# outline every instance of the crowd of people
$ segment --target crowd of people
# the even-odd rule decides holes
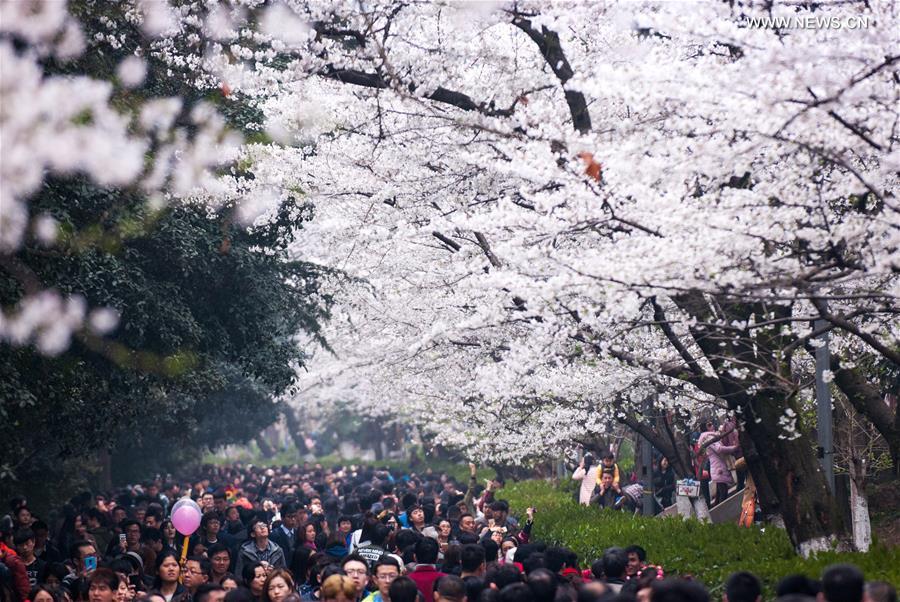
[[[510,515],[509,504],[501,498],[504,484],[500,477],[479,485],[473,464],[468,482],[458,482],[444,473],[403,474],[369,467],[327,467],[307,464],[267,469],[248,465],[208,466],[194,480],[156,479],[111,493],[83,493],[45,517],[37,516],[23,496],[10,500],[9,515],[0,520],[0,602],[710,602],[710,593],[699,581],[684,575],[666,575],[634,541],[608,549],[586,569],[573,551],[533,540],[534,509],[528,508],[522,521]],[[829,567],[818,582],[801,576],[786,577],[777,587],[778,602],[896,602],[896,592],[889,583],[865,582],[863,574],[851,565]],[[172,505],[188,494],[202,507],[200,529],[188,536],[179,535],[169,517]],[[735,573],[724,585],[723,602],[762,602],[760,580],[750,573]],[[601,482],[619,478],[618,470],[607,456],[598,466]]]

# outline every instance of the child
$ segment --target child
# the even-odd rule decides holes
[[[613,478],[613,488],[617,491],[619,491],[619,470],[618,466],[615,462],[615,457],[613,453],[609,451],[606,451],[601,458],[600,474],[611,474]]]

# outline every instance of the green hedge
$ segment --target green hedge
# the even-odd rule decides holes
[[[779,528],[748,529],[732,524],[707,524],[679,518],[656,518],[634,517],[624,513],[583,507],[576,503],[568,488],[558,489],[543,481],[526,481],[508,485],[500,497],[508,500],[514,513],[523,517],[525,508],[532,505],[537,508],[533,537],[547,543],[566,546],[578,554],[580,562],[586,567],[608,547],[638,544],[647,549],[649,561],[663,566],[668,575],[692,575],[706,584],[716,594],[728,575],[737,570],[749,570],[762,579],[770,598],[778,579],[795,572],[818,578],[825,566],[837,562],[850,562],[860,567],[870,580],[884,580],[900,585],[900,548],[887,548],[876,545],[868,554],[825,552],[810,560],[796,556],[785,532]]]

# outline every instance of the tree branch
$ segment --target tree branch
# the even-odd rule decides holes
[[[584,94],[578,91],[565,89],[565,84],[574,76],[574,72],[569,63],[562,49],[559,38],[557,33],[542,26],[540,32],[535,28],[530,20],[518,14],[513,20],[513,25],[523,31],[535,42],[548,65],[562,84],[574,127],[579,133],[587,133],[592,129],[591,120]]]
[[[880,354],[897,366],[900,366],[900,353],[886,346],[871,334],[860,329],[843,316],[836,315],[831,313],[822,299],[811,297],[810,300],[819,312],[823,319],[848,332],[858,337]]]

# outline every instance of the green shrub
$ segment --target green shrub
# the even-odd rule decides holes
[[[500,497],[508,500],[514,514],[523,515],[526,507],[533,506],[537,508],[533,538],[547,543],[566,546],[577,553],[582,564],[586,567],[608,547],[638,544],[646,549],[651,562],[662,565],[668,575],[692,575],[706,584],[713,592],[715,599],[728,575],[737,570],[749,570],[761,578],[770,598],[778,579],[793,573],[801,573],[818,578],[825,566],[836,562],[850,562],[860,567],[869,579],[885,580],[895,584],[900,583],[900,548],[887,548],[877,545],[868,553],[822,553],[811,559],[803,559],[796,555],[785,532],[779,528],[751,529],[741,528],[734,524],[707,524],[679,518],[633,517],[629,514],[580,506],[569,493],[560,491],[545,481],[525,481],[508,485]]]

